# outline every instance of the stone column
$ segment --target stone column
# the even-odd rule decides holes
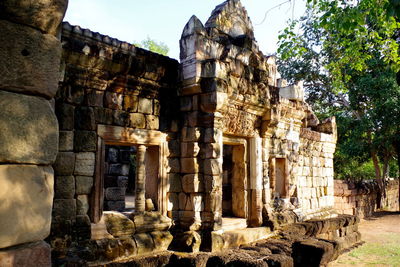
[[[272,191],[272,196],[276,195],[275,194],[276,186],[276,162],[275,158],[270,158],[269,164],[270,176],[270,187]]]
[[[285,162],[284,182],[284,192],[282,198],[289,199],[290,195],[289,189],[290,171],[289,173],[290,168],[290,164],[288,159],[286,159]]]
[[[136,173],[136,178],[135,191],[136,189],[135,198],[135,211],[138,212],[144,212],[145,210],[145,182],[146,178],[145,161],[146,146],[142,145],[139,145],[137,150]]]
[[[262,141],[259,136],[255,136],[249,140],[250,148],[249,155],[250,153],[250,196],[251,196],[249,225],[254,227],[261,226],[262,222]]]
[[[58,126],[53,107],[53,99],[58,88],[59,72],[61,53],[61,44],[57,36],[59,27],[67,7],[68,0],[51,1],[47,0],[32,0],[28,1],[8,0],[2,0],[0,5],[0,145],[0,266],[29,266],[33,265],[44,266],[51,266],[50,247],[43,240],[49,235],[50,229],[53,199],[53,189],[54,177],[52,165],[56,158],[58,150]]]

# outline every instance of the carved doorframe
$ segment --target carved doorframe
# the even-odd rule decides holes
[[[91,206],[90,204],[91,218],[92,222],[96,223],[100,221],[103,210],[104,186],[104,171],[105,145],[123,145],[136,146],[140,145],[149,146],[158,146],[159,150],[158,187],[158,211],[165,216],[167,213],[167,185],[168,181],[167,176],[167,172],[168,162],[167,157],[168,153],[167,134],[155,130],[137,129],[125,127],[102,125],[98,125],[97,130],[98,140],[97,144],[95,176],[93,190],[91,196]]]
[[[250,160],[248,150],[248,142],[246,138],[240,137],[235,137],[224,135],[223,136],[223,145],[239,146],[243,147],[244,151],[243,152],[243,156],[245,169],[244,174],[245,175],[242,179],[243,185],[244,185],[243,192],[242,191],[244,202],[240,212],[243,214],[239,214],[242,216],[236,216],[240,218],[244,218],[248,219],[249,215],[249,206],[252,204],[248,202],[250,201],[248,189],[249,189],[249,166]],[[232,200],[232,205],[234,205],[234,201],[239,199],[233,199]],[[223,146],[221,150],[222,152],[223,150]],[[222,183],[221,186],[222,188]]]

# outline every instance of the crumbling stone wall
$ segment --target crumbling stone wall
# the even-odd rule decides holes
[[[50,266],[50,246],[43,241],[50,233],[51,211],[52,207],[54,175],[52,165],[57,155],[58,139],[58,126],[54,110],[54,99],[57,89],[58,75],[61,53],[61,43],[57,37],[60,23],[64,15],[68,1],[17,1],[12,0],[0,2],[0,121],[0,256],[0,266],[28,266],[33,262],[42,266]]]
[[[161,152],[160,165],[163,169],[159,179],[166,181],[159,186],[166,190],[168,168],[167,159],[170,154],[166,140],[175,140],[178,126],[176,99],[178,66],[176,61],[117,40],[67,23],[63,23],[62,36],[63,51],[62,56],[60,85],[57,93],[55,107],[60,129],[59,153],[53,166],[55,173],[55,191],[51,240],[55,257],[61,258],[65,256],[69,248],[85,240],[89,240],[94,232],[103,224],[102,213],[105,204],[107,209],[118,201],[107,201],[115,200],[114,187],[103,188],[109,182],[104,180],[105,144],[114,145],[137,146],[138,153],[143,160],[147,145],[157,146]],[[98,239],[107,239],[102,244],[109,246],[119,235],[114,236],[105,229]],[[136,212],[144,212],[145,204],[144,194],[136,196]],[[132,242],[136,245],[131,254],[141,253],[143,244]],[[140,234],[157,230],[150,227]],[[159,212],[166,214],[166,208],[160,207]],[[153,239],[150,235],[146,240],[153,244]],[[119,166],[110,163],[108,169]],[[114,259],[120,256],[112,254],[109,258]],[[141,192],[145,190],[142,180]],[[121,170],[119,175],[126,176]],[[149,246],[155,249],[160,247]]]
[[[294,221],[322,215],[323,211],[333,206],[333,155],[336,139],[336,126],[333,118],[320,122],[305,102],[302,83],[290,86],[280,78],[274,57],[262,55],[255,39],[251,22],[239,0],[229,0],[216,7],[204,25],[193,15],[182,32],[180,64],[176,61],[104,35],[64,23],[61,34],[62,49],[55,34],[66,7],[65,1],[41,1],[28,7],[10,0],[0,4],[1,27],[0,54],[7,61],[0,65],[0,92],[1,114],[0,151],[2,194],[3,212],[0,244],[5,247],[42,240],[49,234],[51,214],[51,242],[55,262],[61,264],[66,255],[77,255],[87,261],[112,261],[154,251],[166,250],[172,238],[168,231],[173,224],[175,237],[181,237],[190,252],[219,246],[212,243],[212,236],[224,233],[223,198],[223,146],[232,148],[232,197],[232,214],[249,228],[271,225],[271,218],[285,210],[295,214]],[[104,212],[104,195],[108,202],[107,192],[119,187],[104,190],[105,145],[124,146],[137,146],[135,213]],[[157,212],[146,199],[146,155],[155,149],[158,158],[157,181]],[[253,241],[270,231],[264,227],[254,231],[247,241]],[[38,247],[48,252],[49,247],[39,242]]]
[[[378,208],[377,202],[378,200],[378,188],[376,184],[372,182],[368,182],[357,184],[342,180],[334,180],[334,206],[339,214],[345,214],[356,215],[361,218],[371,217]],[[388,180],[386,187],[386,197],[383,197],[381,203],[381,208],[385,210],[394,211],[399,211],[399,180]]]

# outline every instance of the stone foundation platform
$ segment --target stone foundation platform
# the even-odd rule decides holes
[[[192,266],[198,267],[215,266],[326,266],[330,262],[336,259],[340,254],[357,245],[361,244],[361,236],[358,230],[359,219],[355,216],[345,215],[340,215],[335,218],[308,221],[284,226],[280,231],[270,232],[264,227],[242,229],[220,232],[216,231],[212,232],[213,252],[199,252],[193,253],[168,251],[140,256],[116,263],[89,263],[90,266]],[[262,238],[264,234],[265,239],[246,244],[253,239]],[[233,245],[237,248],[227,248]]]

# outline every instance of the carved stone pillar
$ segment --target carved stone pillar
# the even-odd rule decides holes
[[[145,183],[146,177],[145,164],[145,160],[146,146],[142,145],[139,145],[137,149],[136,172],[136,182],[135,186],[136,190],[135,197],[135,210],[138,212],[144,212],[145,210]]]

